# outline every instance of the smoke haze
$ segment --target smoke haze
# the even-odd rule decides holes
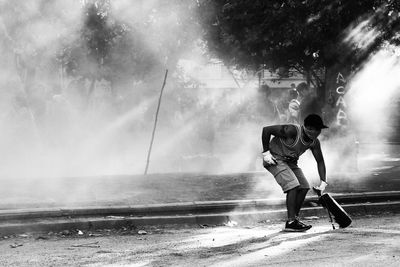
[[[269,187],[273,178],[263,169],[260,156],[262,127],[274,122],[262,114],[257,108],[263,100],[257,88],[259,82],[251,77],[245,78],[237,85],[231,77],[229,89],[216,88],[217,81],[205,80],[204,76],[198,75],[208,62],[198,29],[188,11],[189,7],[177,2],[170,6],[161,0],[131,1],[126,0],[110,1],[113,20],[109,24],[118,22],[126,33],[126,43],[119,43],[118,49],[110,51],[110,56],[125,64],[124,58],[134,58],[137,65],[121,65],[115,72],[115,76],[121,74],[116,85],[106,79],[96,80],[92,93],[90,80],[67,74],[66,65],[61,66],[57,55],[65,53],[65,46],[78,44],[85,21],[84,1],[39,1],[33,0],[13,2],[1,0],[0,33],[1,37],[0,94],[0,178],[5,179],[20,179],[38,178],[130,174],[140,174],[144,172],[157,103],[164,75],[165,69],[174,69],[169,74],[162,101],[149,169],[149,173],[180,172],[204,172],[227,173],[254,171],[266,172],[266,180],[259,187]],[[400,85],[398,56],[385,50],[372,56],[365,65],[348,83],[348,92],[345,97],[353,131],[347,136],[322,136],[321,140],[329,174],[347,169],[343,161],[351,165],[360,159],[356,151],[357,142],[381,142],[390,136],[390,115],[398,111],[392,108],[393,100],[397,99]],[[317,176],[315,162],[308,153],[300,163],[306,173],[314,183]],[[365,29],[362,24],[349,35],[348,42],[361,42],[363,46],[368,46],[368,39],[357,39]],[[185,38],[196,40],[195,46],[184,46]],[[186,31],[188,35],[180,42],[175,41]],[[383,152],[383,146],[366,153]],[[86,192],[88,185],[83,185],[79,193]],[[90,61],[86,67],[89,73],[93,68]],[[373,32],[367,37],[375,39],[377,33]],[[136,44],[138,50],[125,48]],[[208,90],[204,84],[215,82]],[[184,63],[185,60],[196,63],[192,66]],[[171,64],[181,62],[175,70]]]
[[[3,0],[1,14],[3,63],[1,67],[1,110],[2,114],[0,140],[3,153],[0,175],[4,177],[44,177],[143,173],[163,73],[172,59],[168,57],[168,50],[160,46],[179,35],[190,19],[185,12],[187,8],[169,7],[159,1],[110,1],[112,16],[123,23],[136,44],[146,48],[144,55],[155,55],[156,68],[138,65],[132,72],[143,73],[145,78],[134,78],[119,82],[119,87],[110,93],[110,83],[105,80],[96,81],[93,92],[88,100],[90,81],[77,77],[69,77],[55,59],[63,50],[66,44],[79,42],[80,32],[85,20],[83,4],[89,1],[23,1],[14,6]],[[258,153],[260,125],[248,121],[248,114],[243,113],[257,98],[254,85],[230,91],[186,88],[179,76],[183,70],[177,69],[177,73],[170,73],[162,100],[158,124],[150,164],[150,172],[201,171],[247,171],[255,158],[243,157],[243,153]],[[190,60],[196,59],[201,69],[206,61],[200,44],[196,47],[175,47],[172,51],[181,50],[177,55]],[[203,82],[189,77],[189,81],[198,86]],[[201,37],[191,26],[190,36]],[[87,65],[88,70],[94,67]]]

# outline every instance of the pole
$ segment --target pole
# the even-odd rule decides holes
[[[144,173],[144,175],[146,175],[148,170],[150,160],[151,152],[153,144],[155,134],[158,118],[159,111],[162,97],[163,91],[165,86],[168,73],[168,69],[166,69],[165,75],[161,90],[157,107],[154,124],[152,134],[149,148],[148,152],[146,165]]]

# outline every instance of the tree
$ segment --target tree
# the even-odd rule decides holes
[[[90,80],[90,87],[88,93],[89,98],[94,88],[95,82],[103,79],[109,81],[113,89],[118,88],[124,90],[134,83],[141,84],[147,88],[155,88],[152,83],[165,72],[165,68],[171,69],[169,73],[173,73],[180,58],[195,45],[197,37],[194,30],[196,23],[187,23],[194,20],[194,5],[175,0],[166,1],[154,1],[150,3],[145,1],[125,2],[120,6],[108,0],[85,1],[82,10],[84,21],[77,34],[75,39],[64,42],[63,48],[60,52],[58,58],[69,77],[85,79]]]
[[[243,0],[239,1],[221,0],[200,0],[199,5],[199,11],[205,39],[209,49],[229,66],[238,66],[255,71],[265,68],[275,71],[279,69],[295,69],[306,76],[308,83],[312,83],[318,90],[320,98],[324,99],[329,83],[338,69],[357,69],[368,57],[372,53],[386,43],[399,44],[400,38],[397,33],[400,29],[400,2],[393,0],[307,0],[303,1],[285,0],[266,1],[260,0]]]
[[[71,26],[63,20],[63,14],[69,14],[65,12],[63,4],[59,1],[40,0],[38,1],[20,1],[16,2],[2,1],[0,5],[0,26],[2,57],[2,72],[7,74],[7,80],[18,80],[18,85],[13,88],[6,87],[7,90],[14,89],[16,94],[20,97],[24,98],[36,124],[40,120],[43,114],[43,106],[45,90],[43,84],[48,83],[52,87],[56,74],[54,71],[57,67],[53,60],[55,53],[55,49],[54,40],[64,33],[64,29]],[[69,8],[73,9],[74,3],[69,4]],[[53,77],[48,79],[50,75]]]
[[[88,97],[92,94],[96,81],[106,80],[111,83],[112,89],[130,78],[134,78],[139,79],[145,75],[148,70],[154,67],[158,63],[154,55],[141,40],[141,34],[130,27],[125,23],[118,20],[113,16],[110,1],[106,0],[100,0],[98,1],[86,1],[82,7],[83,17],[83,23],[77,34],[75,39],[65,41],[62,48],[59,52],[58,59],[68,76],[75,78],[88,79],[90,82]]]

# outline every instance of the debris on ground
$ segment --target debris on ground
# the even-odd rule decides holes
[[[233,227],[238,225],[238,223],[234,221],[230,221],[224,224],[224,225],[229,227]]]
[[[90,233],[87,235],[90,237],[97,237],[104,236],[102,234]]]
[[[111,216],[106,216],[106,218],[115,219],[125,219],[125,217],[123,216],[113,216],[109,215]]]
[[[10,245],[11,248],[15,248],[23,246],[23,244],[14,244]]]
[[[303,218],[306,220],[317,220],[320,218],[317,216],[308,216]]]
[[[72,234],[69,230],[62,230],[64,231],[60,232],[60,235],[64,236],[68,236]]]
[[[95,253],[103,254],[110,253],[114,253],[110,250],[100,250]]]
[[[145,235],[148,233],[144,230],[139,230],[138,233],[140,235]]]
[[[48,240],[49,238],[50,237],[43,236],[39,236],[35,238],[37,239],[35,240]]]
[[[74,245],[70,246],[72,247],[81,247],[96,248],[100,248],[100,245],[98,245],[99,242],[98,241],[96,242],[87,243]]]
[[[18,237],[26,238],[29,237],[27,234],[19,234]]]

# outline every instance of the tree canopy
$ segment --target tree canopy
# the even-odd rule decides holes
[[[2,56],[9,63],[11,72],[15,64],[27,93],[31,92],[34,84],[39,82],[55,87],[61,83],[57,76],[62,72],[66,84],[77,81],[90,81],[89,96],[96,81],[107,80],[113,89],[118,90],[149,92],[155,87],[153,83],[162,77],[167,67],[173,73],[180,58],[193,49],[198,39],[198,25],[194,18],[197,5],[194,1],[186,2],[175,0],[164,1],[160,0],[148,1],[144,0],[128,1],[94,0],[55,1],[49,0],[29,0],[16,3],[4,1],[0,5],[0,27]],[[140,84],[141,88],[132,88],[132,84]]]
[[[110,81],[113,86],[128,81],[152,81],[156,75],[161,76],[166,67],[174,70],[179,59],[185,51],[195,44],[196,36],[195,24],[187,23],[188,20],[193,21],[194,4],[187,4],[174,0],[167,3],[154,1],[149,4],[145,1],[125,2],[126,6],[107,0],[91,0],[84,3],[82,10],[83,22],[74,39],[67,39],[60,52],[58,58],[69,76],[86,78],[92,81],[104,79]]]
[[[223,60],[229,66],[238,66],[256,71],[263,67],[274,71],[279,68],[294,69],[305,75],[317,87],[323,87],[326,70],[338,64],[346,64],[355,67],[360,66],[367,57],[385,43],[391,43],[398,44],[400,39],[398,32],[400,28],[400,2],[395,0],[306,0],[302,1],[284,0],[265,1],[261,0],[243,0],[239,1],[223,0],[200,0],[199,9],[201,21],[204,31],[204,37],[211,52]]]

